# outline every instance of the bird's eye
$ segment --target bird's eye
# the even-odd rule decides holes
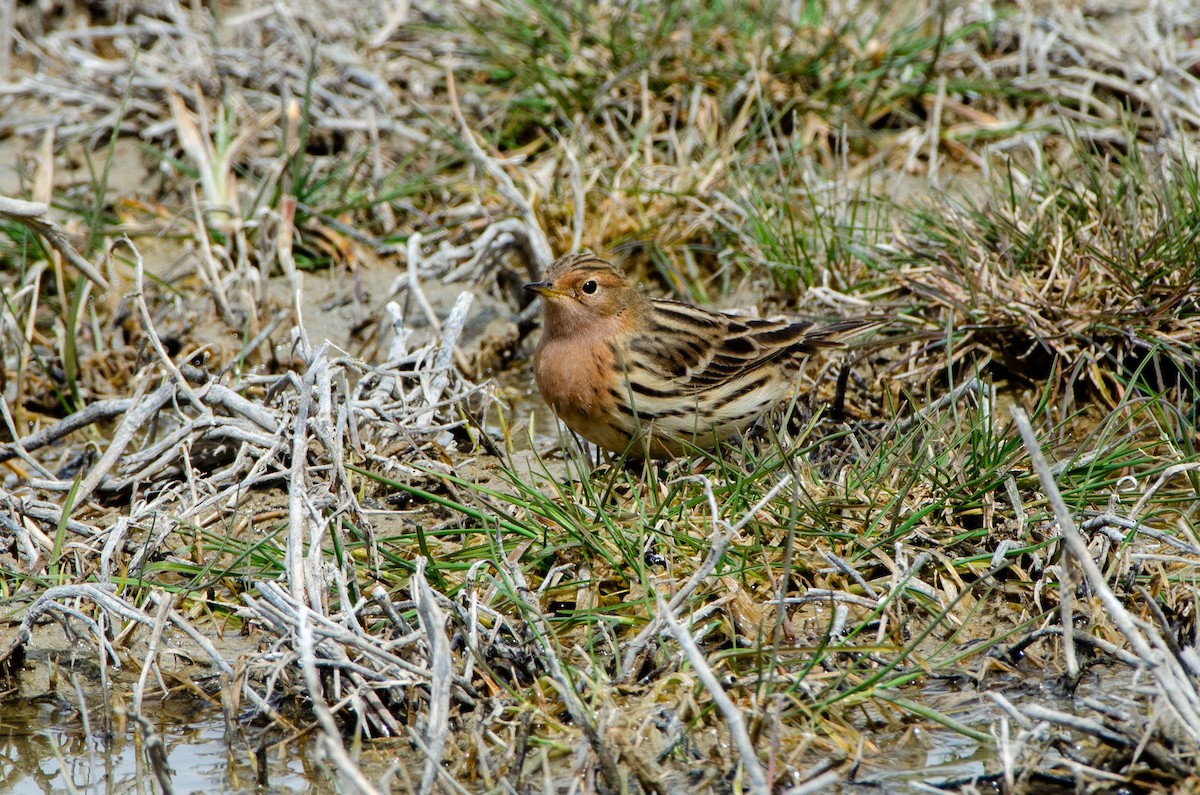
[[[582,291],[586,294],[591,295],[596,293],[598,289],[598,283],[594,280],[587,280],[582,286]]]

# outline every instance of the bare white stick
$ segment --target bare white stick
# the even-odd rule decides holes
[[[131,250],[135,258],[135,299],[144,324],[144,330],[151,345],[163,366],[171,375],[181,392],[185,394],[198,411],[206,414],[210,411],[195,394],[177,366],[173,362],[163,346],[155,328],[144,294],[144,262],[140,251],[128,236],[123,236],[114,243],[112,248],[122,244]]]
[[[13,35],[13,20],[15,0],[0,0],[0,83],[9,83],[11,79],[11,51]]]
[[[313,635],[307,608],[301,603],[297,649],[302,673],[315,714],[321,727],[322,746],[337,770],[357,791],[371,795],[380,792],[349,755],[341,741],[341,736],[332,712],[325,700],[316,667]]]
[[[423,237],[419,232],[415,232],[407,239],[406,254],[406,264],[408,279],[407,288],[420,307],[430,325],[439,336],[441,335],[441,324],[436,312],[422,289],[419,271],[422,260],[420,243]]]
[[[790,473],[783,476],[773,487],[732,526],[719,518],[719,511],[710,481],[702,476],[689,476],[682,479],[699,481],[704,488],[709,505],[713,525],[709,551],[703,562],[671,599],[669,604],[672,611],[679,609],[712,573],[734,537],[764,507],[792,482],[793,477]],[[662,630],[663,624],[660,615],[656,614],[628,646],[622,659],[621,681],[627,681],[633,674],[634,664],[652,638]]]
[[[505,575],[520,598],[526,619],[539,649],[545,660],[553,681],[573,722],[580,728],[597,756],[602,777],[609,788],[615,790],[619,788],[620,778],[615,756],[603,739],[566,673],[556,651],[549,624],[546,620],[535,595],[530,588],[519,567],[502,554],[499,561],[501,574]],[[504,549],[502,539],[497,538],[498,549]]]
[[[54,223],[43,218],[49,211],[49,207],[44,204],[0,196],[0,215],[24,226],[45,239],[88,279],[102,289],[108,289],[109,285],[107,281],[94,266],[78,253]]]
[[[437,604],[436,598],[425,577],[426,559],[419,556],[411,579],[414,588],[419,622],[426,637],[431,675],[429,711],[424,740],[427,755],[419,789],[420,795],[431,795],[441,764],[447,732],[452,679],[451,652],[446,632],[446,617]]]
[[[1086,543],[1080,534],[1043,455],[1035,433],[1023,409],[1014,405],[1011,412],[1031,459],[1031,463],[1038,476],[1075,563],[1081,568],[1090,586],[1117,627],[1135,652],[1150,669],[1160,693],[1175,715],[1180,728],[1196,743],[1200,743],[1200,694],[1178,658],[1174,656],[1152,626],[1141,624],[1124,607],[1108,585],[1100,568],[1091,557]],[[1071,627],[1065,627],[1064,634],[1071,631]]]
[[[59,600],[88,599],[109,614],[114,615],[126,620],[152,626],[153,621],[149,616],[120,597],[112,586],[78,585],[64,585],[48,588],[27,609],[14,638],[6,649],[0,653],[0,662],[8,659],[13,653],[27,644],[32,636],[32,626],[46,613],[52,611],[76,618],[91,629],[103,655],[109,658],[116,667],[120,665],[119,659],[104,633],[94,619]]]
[[[288,514],[289,518],[285,560],[289,586],[292,596],[297,603],[304,604],[308,599],[307,584],[304,574],[304,531],[306,515],[303,493],[307,483],[307,431],[313,370],[311,366],[303,380],[292,428],[290,477],[288,484]]]
[[[431,375],[428,379],[422,379],[426,403],[430,408],[417,417],[416,427],[423,430],[431,424],[434,417],[433,407],[440,402],[449,382],[451,364],[466,321],[466,317],[474,298],[473,293],[463,292],[457,298],[441,336],[441,341],[434,359]]]
[[[769,791],[766,776],[745,726],[744,718],[741,711],[727,695],[688,631],[674,616],[671,609],[659,597],[657,614],[661,622],[667,626],[685,652],[699,679],[709,693],[725,721],[749,781],[749,792],[755,795],[766,795]]]
[[[793,788],[786,790],[784,795],[811,795],[832,790],[833,786],[842,778],[842,774],[837,771],[829,770]]]
[[[531,253],[539,272],[544,271],[553,261],[554,257],[548,241],[529,202],[517,189],[509,176],[495,160],[487,155],[475,140],[474,134],[465,119],[458,102],[456,85],[452,70],[447,70],[447,86],[451,107],[459,126],[463,140],[473,161],[494,180],[501,195],[516,208],[524,223]]]
[[[134,688],[132,708],[135,713],[141,714],[145,688],[151,669],[157,666],[157,656],[163,632],[167,625],[172,606],[172,597],[167,597],[158,601],[157,608],[150,638],[139,677]]]
[[[101,481],[116,464],[127,446],[133,439],[138,430],[165,405],[175,393],[175,385],[167,383],[140,400],[124,417],[114,433],[107,449],[80,484],[75,496],[75,504],[80,505],[90,497]]]
[[[567,142],[555,130],[555,136],[569,164],[569,171],[573,202],[573,223],[571,252],[576,252],[580,250],[585,225],[586,197],[581,165],[572,146]]]

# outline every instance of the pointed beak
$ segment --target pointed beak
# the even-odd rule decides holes
[[[542,281],[525,284],[523,288],[546,298],[563,297],[568,294],[562,291],[554,289],[552,283],[547,281]]]

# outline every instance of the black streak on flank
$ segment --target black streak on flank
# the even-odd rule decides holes
[[[755,380],[743,385],[727,398],[726,402],[730,402],[746,395],[753,391],[762,387],[769,380],[769,374],[762,376]]]
[[[614,388],[609,390],[611,396],[618,412],[629,417],[637,417],[641,415],[636,411],[630,401],[626,399],[626,395],[618,389]]]
[[[646,397],[659,398],[669,398],[675,396],[672,392],[652,388],[643,384],[631,382],[630,386],[633,392]]]
[[[661,412],[649,412],[638,409],[629,392],[641,393],[653,396],[667,394],[652,390],[640,388],[633,384],[626,384],[624,389],[613,387],[607,391],[620,412],[628,416],[648,421],[671,415],[675,412],[672,410]]]

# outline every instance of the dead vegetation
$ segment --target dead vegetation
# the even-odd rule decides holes
[[[132,714],[178,690],[208,694],[234,749],[274,742],[312,748],[345,789],[749,791],[918,787],[1167,791],[1193,783],[1200,746],[1196,622],[1197,536],[1198,138],[1200,14],[1189,3],[1107,4],[574,4],[500,0],[479,4],[18,6],[0,64],[0,144],[12,162],[0,203],[4,417],[0,581],[10,622],[1,653],[14,688],[39,630],[51,617],[92,643],[99,664],[141,671],[118,687]],[[614,253],[656,293],[822,315],[894,312],[897,324],[852,361],[809,374],[810,404],[738,450],[636,472],[535,432],[534,417],[510,409],[484,367],[521,367],[537,317],[519,287],[558,254],[582,247]],[[982,762],[937,768],[902,755],[942,736],[970,744]],[[384,737],[416,749],[387,768],[362,761]],[[851,423],[822,421],[820,403],[846,400]],[[236,631],[256,647],[248,654],[226,641]]]

